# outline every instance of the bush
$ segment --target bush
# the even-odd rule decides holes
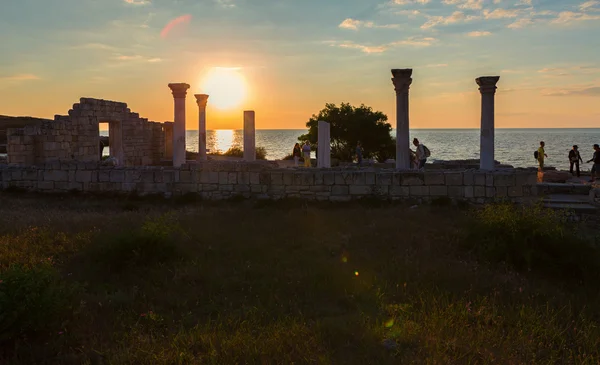
[[[98,267],[101,271],[118,273],[130,268],[134,269],[138,267],[147,266],[167,262],[182,256],[176,243],[175,236],[178,226],[173,224],[170,213],[157,218],[147,220],[141,228],[114,236],[110,236],[99,240],[87,249],[85,253],[89,266]]]
[[[13,265],[0,274],[0,343],[9,340],[13,340],[26,335],[40,334],[45,331],[58,331],[61,327],[62,319],[72,311],[72,299],[78,290],[77,286],[67,284],[61,277],[57,270],[48,262],[37,266],[28,268],[20,265]]]
[[[239,147],[232,147],[224,153],[221,155],[225,156],[232,157],[237,157],[242,158],[244,155],[243,149]],[[256,147],[256,159],[263,160],[265,160],[267,155],[266,149],[263,147]]]
[[[598,277],[600,270],[600,256],[596,248],[577,235],[574,225],[568,223],[565,215],[542,207],[538,205],[533,207],[520,207],[510,204],[487,205],[482,211],[478,212],[475,222],[470,226],[469,237],[466,243],[470,249],[485,258],[493,262],[505,262],[518,270],[534,270],[551,276],[555,276],[563,279],[573,279],[580,280],[584,278]]]

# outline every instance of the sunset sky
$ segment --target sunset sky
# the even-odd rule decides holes
[[[153,121],[173,120],[173,101],[168,82],[186,82],[192,85],[187,99],[187,129],[197,129],[198,111],[193,93],[226,92],[218,98],[208,98],[207,128],[242,128],[244,109],[255,109],[257,128],[299,129],[328,102],[364,103],[387,114],[395,126],[395,99],[390,68],[414,68],[410,104],[411,128],[478,128],[480,97],[474,79],[479,76],[501,75],[496,96],[496,125],[500,128],[599,127],[600,119],[600,1],[538,0],[191,0],[2,0],[0,7],[0,114],[48,117],[64,113],[83,96],[127,102],[132,110]],[[213,99],[226,109],[217,109]]]

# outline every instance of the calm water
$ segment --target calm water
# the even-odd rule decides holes
[[[590,159],[593,153],[592,147],[593,143],[600,143],[600,129],[497,129],[495,141],[495,160],[518,167],[535,166],[536,162],[533,156],[533,151],[537,149],[541,140],[546,141],[547,165],[563,168],[568,168],[568,162],[567,155],[573,144],[578,144],[584,162]],[[443,160],[470,159],[479,157],[479,129],[467,129],[453,130],[434,129],[420,130],[411,130],[411,138],[416,137],[430,149],[432,154],[431,160]],[[279,159],[291,153],[293,146],[299,136],[307,130],[256,130],[256,145],[266,148],[268,159]],[[243,130],[212,130],[207,132],[207,146],[210,151],[219,151],[223,152],[234,146],[243,147]],[[187,148],[191,151],[197,151],[198,132],[189,130],[187,134]],[[589,169],[591,165],[583,164],[583,170]],[[104,154],[109,153],[106,148]]]

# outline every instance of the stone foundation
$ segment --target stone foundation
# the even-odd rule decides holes
[[[519,171],[485,172],[474,170],[439,172],[401,172],[392,170],[350,171],[327,169],[280,169],[272,162],[241,163],[233,162],[209,162],[191,165],[187,163],[180,168],[168,167],[103,167],[95,163],[52,162],[39,167],[0,165],[0,186],[4,189],[12,187],[31,191],[53,193],[76,191],[95,193],[112,193],[163,194],[168,197],[197,192],[203,199],[218,200],[238,196],[266,199],[297,198],[324,201],[345,201],[371,197],[394,200],[416,199],[422,201],[443,197],[459,200],[481,203],[502,199],[517,201],[537,194],[535,173]]]

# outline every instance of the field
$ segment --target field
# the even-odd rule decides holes
[[[103,198],[76,196],[49,197],[0,193],[0,364],[472,364],[600,364],[600,256],[595,248],[599,241],[596,231],[565,222],[562,216],[536,208],[526,209],[503,205],[479,209],[451,206],[443,202],[415,207],[367,202],[339,205],[325,205],[292,201],[269,203],[233,201],[219,204],[199,202],[191,196],[173,201]]]

